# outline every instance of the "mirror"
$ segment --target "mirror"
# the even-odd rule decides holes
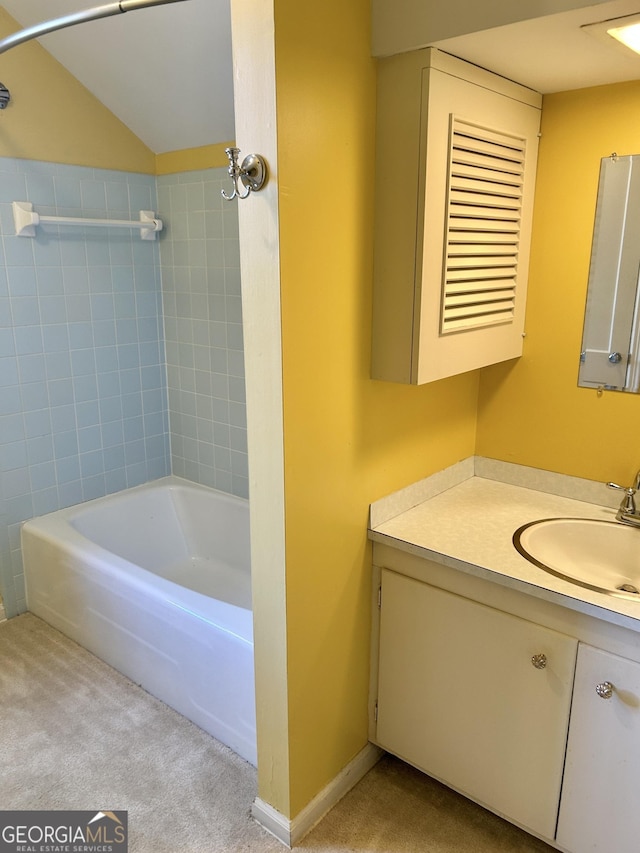
[[[600,173],[578,380],[578,386],[633,392],[640,391],[640,365],[638,357],[639,333],[638,324],[638,283],[640,268],[640,155],[619,156],[614,154],[601,160]]]

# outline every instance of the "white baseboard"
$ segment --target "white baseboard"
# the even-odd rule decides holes
[[[366,774],[378,761],[383,754],[380,748],[368,743],[340,773],[297,815],[291,821],[260,798],[256,798],[252,806],[252,817],[285,845],[290,848],[294,847]]]

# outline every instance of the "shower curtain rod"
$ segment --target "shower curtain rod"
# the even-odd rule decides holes
[[[0,54],[29,40],[66,27],[147,7],[177,2],[184,2],[184,0],[119,0],[119,2],[113,2],[81,11],[23,29],[5,38],[0,41]]]

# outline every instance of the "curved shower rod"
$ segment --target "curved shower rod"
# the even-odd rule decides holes
[[[95,20],[143,8],[177,2],[184,2],[184,0],[119,0],[67,15],[26,28],[0,40],[0,54],[27,41],[60,29]],[[0,83],[0,109],[4,109],[10,101],[10,94],[8,89]]]
[[[29,40],[63,28],[94,20],[151,6],[160,5],[177,2],[184,2],[184,0],[119,0],[119,2],[112,2],[31,26],[0,40],[0,54]]]

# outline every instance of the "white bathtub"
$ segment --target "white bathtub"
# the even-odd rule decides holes
[[[255,765],[256,753],[253,642],[250,579],[248,502],[172,476],[151,483],[27,521],[21,529],[28,609],[132,679]]]

